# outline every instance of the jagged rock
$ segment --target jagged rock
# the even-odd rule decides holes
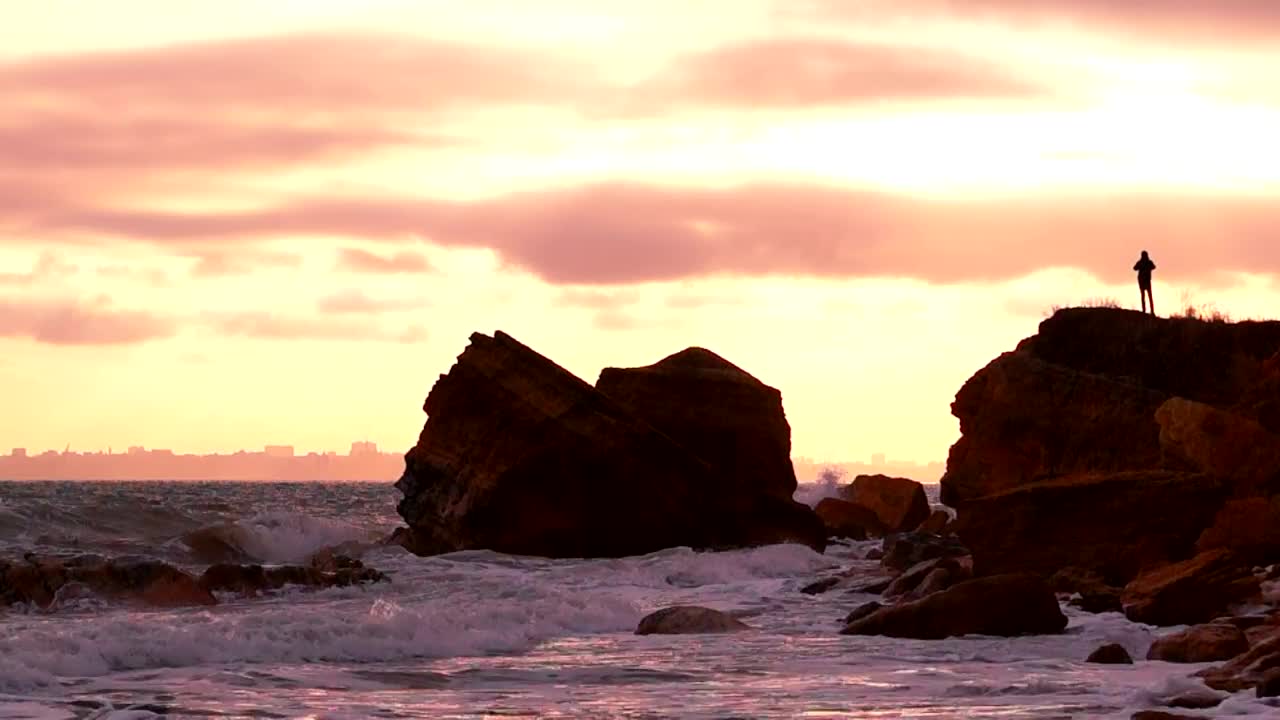
[[[1208,686],[1214,689],[1229,692],[1235,692],[1255,687],[1266,678],[1267,674],[1280,667],[1280,627],[1273,634],[1257,642],[1245,653],[1237,656],[1224,664],[1199,671],[1196,675],[1203,678]]]
[[[968,565],[949,557],[923,561],[911,567],[895,579],[883,592],[885,598],[894,598],[908,595],[919,590],[917,597],[941,590],[959,580],[968,579]]]
[[[798,487],[791,458],[791,432],[783,407],[781,393],[711,351],[700,348],[688,348],[645,368],[606,368],[601,372],[596,388],[706,462],[721,476],[735,478],[740,485],[789,503]]]
[[[1163,471],[1152,471],[1062,478],[993,495],[966,504],[952,527],[973,554],[976,575],[1016,572],[1033,572],[1048,577],[1062,568],[1073,567],[1098,573],[1110,585],[1124,585],[1141,571],[1188,557],[1197,538],[1224,502],[1228,489],[1222,481],[1205,475]]]
[[[51,606],[64,587],[79,594],[89,594],[117,601],[134,602],[161,607],[216,604],[216,599],[199,585],[192,576],[166,563],[151,560],[127,559],[107,560],[97,556],[84,556],[73,558],[46,558],[30,555],[19,561],[0,561],[0,604],[29,603],[45,609]]]
[[[914,530],[930,516],[930,509],[927,497],[921,484],[913,480],[882,475],[860,475],[841,491],[844,499],[870,510],[878,517],[886,532],[901,532]]]
[[[842,537],[858,540],[863,540],[870,536],[883,536],[885,531],[884,526],[875,513],[869,509],[848,501],[832,498],[823,498],[816,507],[815,512],[822,521],[828,537]]]
[[[1189,560],[1172,564],[1143,573],[1125,587],[1122,596],[1125,614],[1131,621],[1163,626],[1204,623],[1223,613],[1232,605],[1258,594],[1259,582],[1248,566],[1242,566],[1237,557],[1225,550],[1215,550],[1200,554]]]
[[[884,552],[882,548],[872,548],[865,554],[865,559],[875,561],[882,560],[884,556]]]
[[[941,535],[945,534],[952,519],[951,514],[944,510],[936,510],[931,513],[929,517],[916,528],[917,531]]]
[[[935,639],[972,634],[1007,636],[1027,634],[1054,634],[1062,632],[1067,624],[1067,618],[1062,613],[1053,592],[1043,579],[1028,575],[1003,575],[965,581],[950,588],[915,601],[883,608],[868,616],[850,623],[840,632],[853,635],[876,635],[921,639]]]
[[[920,532],[907,532],[887,535],[882,542],[883,557],[880,562],[886,567],[899,570],[904,570],[927,560],[944,557],[957,557],[969,555],[969,550],[958,540],[951,536],[941,536]]]
[[[870,616],[884,607],[881,603],[873,601],[862,604],[848,613],[842,622],[847,625],[863,618]]]
[[[1265,673],[1255,688],[1255,694],[1257,698],[1280,697],[1280,668],[1275,668]]]
[[[822,594],[834,588],[841,582],[842,578],[834,575],[833,577],[823,578],[802,587],[799,591],[803,594],[812,595]]]
[[[1112,643],[1101,646],[1090,654],[1086,660],[1087,663],[1104,664],[1133,664],[1134,662],[1127,650],[1121,645],[1116,643]]]
[[[210,566],[199,579],[199,585],[209,592],[233,592],[250,597],[254,597],[265,591],[279,589],[287,585],[295,585],[307,587],[340,587],[385,581],[387,576],[372,568],[366,568],[360,561],[339,556],[308,566],[276,566],[217,564]]]
[[[723,548],[797,541],[821,550],[826,542],[821,522],[810,508],[778,495],[795,484],[790,464],[780,477],[758,469],[742,477],[723,472],[733,461],[719,451],[714,458],[702,458],[619,403],[500,331],[493,338],[477,333],[451,370],[437,381],[423,406],[429,417],[416,446],[406,456],[406,470],[396,485],[405,496],[397,508],[412,530],[401,537],[410,550],[423,554],[472,548],[551,557],[598,557],[638,555],[670,547]],[[760,426],[742,440],[744,457],[759,459],[763,454],[746,443],[765,443],[760,433],[768,433],[769,454],[782,449],[785,420],[779,403],[755,404],[750,415],[738,418],[715,405],[712,391],[688,391],[684,396],[632,401],[632,405],[671,403],[662,413],[651,408],[649,415],[668,418],[674,427],[686,416],[726,434],[732,428]],[[678,354],[668,367],[682,387],[694,377],[757,399],[776,393],[728,363],[703,352]],[[692,446],[721,448],[715,442],[685,438]],[[735,403],[735,413],[747,408]]]
[[[1232,625],[1223,623],[1209,623],[1190,627],[1185,630],[1162,637],[1153,642],[1147,654],[1147,659],[1178,663],[1196,663],[1225,661],[1249,651],[1249,643],[1244,633],[1238,628]]]
[[[748,625],[723,612],[708,608],[695,606],[673,606],[656,611],[641,620],[635,632],[636,635],[665,634],[723,633],[751,629]]]

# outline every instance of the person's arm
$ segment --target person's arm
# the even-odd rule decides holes
[[[1134,271],[1141,271],[1142,261],[1141,263],[1141,260],[1136,263],[1135,264],[1133,268]]]

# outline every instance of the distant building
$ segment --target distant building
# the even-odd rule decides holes
[[[147,454],[146,448],[141,446],[130,446],[127,451],[128,455],[138,456]]]
[[[295,454],[293,446],[287,445],[268,445],[264,447],[264,454],[269,457],[284,458],[292,458]]]
[[[27,450],[24,448],[13,448],[10,453],[11,457],[18,458],[27,458]]]
[[[886,455],[883,453],[874,453],[871,458],[871,464],[874,466],[884,466],[886,463]]]
[[[377,443],[365,441],[352,442],[349,455],[353,457],[368,455],[374,455],[378,454],[378,448]]]

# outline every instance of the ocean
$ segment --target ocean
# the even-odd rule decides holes
[[[835,545],[823,555],[793,544],[715,553],[676,548],[640,557],[599,560],[551,560],[474,551],[421,559],[395,547],[368,546],[362,560],[390,575],[391,583],[314,591],[290,590],[258,599],[229,598],[212,608],[144,609],[79,596],[47,611],[21,607],[0,608],[0,718],[840,718],[1121,718],[1203,685],[1187,677],[1200,666],[1141,661],[1154,636],[1171,631],[1131,623],[1118,613],[1090,615],[1066,606],[1071,625],[1063,636],[918,641],[837,635],[844,614],[873,596],[836,591],[810,597],[798,589],[826,573],[851,567],[873,572],[877,563],[860,559],[878,542]],[[19,557],[26,552],[156,557],[198,572],[208,563],[180,540],[192,531],[211,527],[262,563],[302,562],[322,546],[372,544],[400,523],[393,508],[400,495],[388,483],[0,482],[0,557]],[[671,604],[697,604],[735,612],[756,630],[729,635],[635,636],[636,623],[649,612]],[[1207,717],[1275,717],[1280,711],[1240,692],[1212,711],[1177,711]],[[1083,663],[1090,651],[1107,642],[1121,642],[1139,662],[1125,667]],[[830,488],[805,484],[797,496],[813,502]]]

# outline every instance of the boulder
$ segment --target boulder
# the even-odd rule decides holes
[[[364,567],[360,561],[341,556],[320,559],[307,567],[290,565],[278,566],[215,564],[206,569],[199,580],[200,586],[210,592],[233,592],[248,597],[255,597],[264,592],[279,589],[289,585],[314,588],[333,587],[342,587],[386,581],[387,577],[376,569]]]
[[[886,532],[901,532],[914,530],[930,516],[930,507],[922,484],[913,480],[882,475],[860,475],[841,491],[846,500],[871,510],[878,517]]]
[[[970,555],[969,551],[957,538],[950,536],[942,536],[921,532],[905,532],[885,536],[882,545],[883,554],[881,562],[885,567],[898,570],[905,570],[927,560],[945,557],[960,557]]]
[[[1229,692],[1236,692],[1255,687],[1265,679],[1270,672],[1280,668],[1280,628],[1275,632],[1254,644],[1247,652],[1237,656],[1224,664],[1216,666],[1201,671],[1195,674],[1203,678],[1206,685],[1214,689]]]
[[[1280,697],[1280,668],[1275,668],[1265,673],[1255,687],[1255,695],[1259,698]]]
[[[1276,481],[1280,474],[1280,436],[1267,430],[1254,420],[1202,403],[1176,397],[1165,401],[1156,411],[1155,418],[1160,427],[1159,440],[1168,461],[1180,462],[1205,473],[1232,480],[1237,493],[1246,495],[1276,489]]]
[[[884,536],[885,529],[877,515],[869,509],[857,504],[835,498],[823,498],[814,510],[823,523],[828,537],[833,538],[845,537],[855,540],[865,540],[869,535]]]
[[[911,567],[896,578],[883,592],[884,598],[895,598],[908,595],[919,590],[918,597],[943,589],[958,580],[967,579],[968,573],[968,565],[950,557],[927,560]]]
[[[725,633],[751,629],[748,625],[723,612],[709,608],[694,606],[674,606],[659,610],[647,616],[640,621],[635,632],[636,635],[665,634]]]
[[[1070,605],[1088,613],[1095,614],[1110,612],[1123,612],[1123,605],[1120,590],[1102,590],[1100,591],[1086,591],[1081,593],[1076,597],[1069,600]]]
[[[134,602],[156,607],[171,607],[216,604],[217,600],[190,575],[161,561],[122,558],[110,560],[95,556],[84,556],[73,558],[47,558],[30,555],[19,561],[0,561],[0,604],[26,603],[45,608],[51,607],[63,588],[73,589],[78,596],[91,595],[121,602]]]
[[[960,510],[952,529],[972,552],[977,575],[1030,571],[1047,577],[1068,566],[1097,574],[1109,585],[1122,586],[1143,570],[1190,557],[1196,540],[1224,502],[1229,489],[1221,481],[1207,475],[1166,471],[1151,471],[1065,477],[993,495],[969,503]]]
[[[741,486],[782,501],[791,501],[798,485],[791,457],[791,432],[783,407],[781,393],[711,351],[701,348],[688,348],[647,367],[602,370],[595,388],[712,466],[718,475],[735,479]]]
[[[1280,495],[1268,497],[1255,497],[1229,500],[1217,514],[1209,527],[1204,530],[1197,541],[1196,548],[1201,552],[1220,548],[1227,549],[1262,562],[1280,558]]]
[[[1248,565],[1241,565],[1237,557],[1225,550],[1212,550],[1183,561],[1145,572],[1125,586],[1122,597],[1125,615],[1132,621],[1161,626],[1205,623],[1222,614],[1232,605],[1247,599],[1259,593],[1259,582]]]
[[[928,518],[915,529],[921,532],[936,534],[941,535],[945,534],[952,519],[951,514],[944,510],[939,509],[932,512]]]
[[[1130,720],[1202,720],[1203,716],[1179,714],[1155,710],[1145,710],[1132,713]]]
[[[741,477],[724,471],[732,462],[723,451],[703,459],[694,450],[722,446],[686,438],[684,446],[621,404],[502,332],[490,337],[477,333],[450,371],[436,382],[423,406],[428,418],[417,444],[406,454],[406,470],[395,486],[405,495],[397,508],[411,530],[399,537],[408,550],[423,554],[482,548],[508,553],[554,557],[612,557],[643,554],[670,547],[725,548],[798,541],[820,550],[826,545],[823,525],[810,508],[781,495],[795,483],[790,465],[775,472],[755,471]],[[712,393],[689,390],[687,396],[666,396],[665,418],[688,417],[717,426],[714,437],[725,437],[729,427],[761,426],[737,443],[743,453],[758,460],[764,455],[752,446],[765,433],[770,437],[768,453],[778,453],[785,421],[779,404],[733,405],[737,412],[755,408],[747,417],[729,418],[712,405]],[[719,388],[755,388],[740,397],[774,397],[738,369],[702,352],[678,355],[673,369],[695,364],[695,375]],[[638,408],[638,385],[627,395]],[[681,373],[681,387],[694,382]]]
[[[1193,663],[1216,662],[1228,660],[1249,650],[1249,643],[1243,631],[1232,625],[1224,623],[1209,623],[1190,627],[1185,630],[1158,638],[1151,646],[1146,659],[1177,663]]]
[[[873,601],[862,604],[848,613],[842,622],[847,625],[863,618],[870,616],[884,607],[881,603]]]
[[[1101,646],[1090,654],[1086,660],[1087,663],[1104,664],[1133,664],[1134,662],[1132,658],[1124,646],[1116,643],[1112,643]]]
[[[935,639],[972,634],[1003,636],[1062,633],[1068,621],[1059,608],[1055,595],[1043,579],[1028,575],[1002,575],[964,581],[946,590],[914,601],[883,608],[867,616],[847,624],[841,633],[853,635],[876,635],[920,639]]]

